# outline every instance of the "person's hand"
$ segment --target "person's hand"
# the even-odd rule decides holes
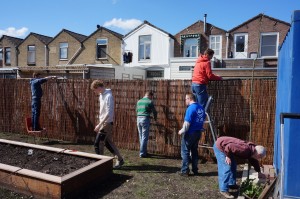
[[[184,132],[181,130],[177,133],[180,135]]]
[[[231,159],[230,158],[226,156],[225,161],[228,165],[231,165]]]
[[[100,125],[97,125],[94,130],[94,131],[98,133],[100,129]]]

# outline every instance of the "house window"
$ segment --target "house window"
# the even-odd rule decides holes
[[[272,57],[277,56],[278,42],[278,33],[262,33],[261,36],[261,46],[260,53],[261,57]]]
[[[185,38],[184,45],[184,57],[197,57],[198,55],[198,39],[196,38],[187,38],[186,40]]]
[[[65,43],[60,43],[60,59],[67,59],[68,57],[68,43],[63,42]]]
[[[163,78],[164,76],[164,71],[154,70],[150,71],[147,71],[146,75],[148,79],[149,78]]]
[[[150,35],[146,35],[144,36],[140,36],[139,39],[139,60],[150,60],[151,58],[151,37]]]
[[[33,45],[29,45],[27,48],[28,52],[27,57],[27,63],[30,64],[35,64],[36,50],[35,46]]]
[[[10,65],[11,63],[11,48],[9,47],[7,48],[5,48],[5,63],[6,65]]]
[[[98,39],[96,40],[97,44],[96,50],[97,54],[97,59],[106,58],[107,56],[107,50],[108,40],[106,39]]]
[[[3,50],[4,49],[0,48],[0,66],[4,65],[3,64]]]
[[[220,35],[212,35],[210,36],[209,45],[212,50],[214,50],[214,57],[218,58],[216,59],[221,59],[222,57],[222,36]]]

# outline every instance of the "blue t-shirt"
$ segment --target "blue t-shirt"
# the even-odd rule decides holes
[[[48,80],[45,78],[34,78],[30,80],[31,90],[32,94],[32,98],[41,98],[43,94],[42,87],[41,89],[41,84],[45,83]]]
[[[184,120],[190,123],[190,126],[187,132],[188,133],[192,133],[196,131],[201,131],[203,128],[203,124],[205,120],[206,115],[204,110],[202,106],[201,105],[197,103],[192,103],[194,104],[190,104],[186,111],[186,112]]]

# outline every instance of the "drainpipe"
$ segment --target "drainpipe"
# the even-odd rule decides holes
[[[17,67],[18,65],[18,54],[19,52],[17,47],[15,47],[15,53],[16,51],[15,56],[15,61]]]
[[[47,66],[47,46],[46,45],[44,46],[45,52],[45,66]]]
[[[204,33],[206,33],[206,22],[207,14],[204,14],[204,31],[203,29]]]
[[[228,54],[229,42],[229,34],[230,33],[226,32],[226,58],[228,58]]]

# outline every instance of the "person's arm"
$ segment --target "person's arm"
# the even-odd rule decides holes
[[[206,74],[209,80],[222,80],[222,77],[219,76],[212,73],[211,67],[211,63],[209,61],[205,66],[205,68]]]
[[[186,121],[184,121],[183,126],[181,130],[179,130],[178,134],[180,135],[188,131],[190,126],[190,123]]]
[[[100,119],[99,117],[99,122],[95,128],[94,130],[95,132],[99,132],[101,129],[102,125],[106,123],[108,119],[110,114],[113,114],[113,102],[114,104],[113,99],[112,95],[111,95],[107,97],[107,102],[103,102],[106,103],[107,109],[108,110],[105,114],[103,119]]]
[[[58,77],[56,76],[49,76],[45,77],[45,79],[56,79]]]
[[[152,101],[151,103],[151,108],[154,118],[155,122],[157,119],[157,112],[153,103]]]
[[[261,172],[260,165],[258,160],[253,158],[250,158],[249,161],[249,163],[253,166],[255,171],[258,172],[258,178],[265,179],[266,177],[266,175],[265,174]]]

